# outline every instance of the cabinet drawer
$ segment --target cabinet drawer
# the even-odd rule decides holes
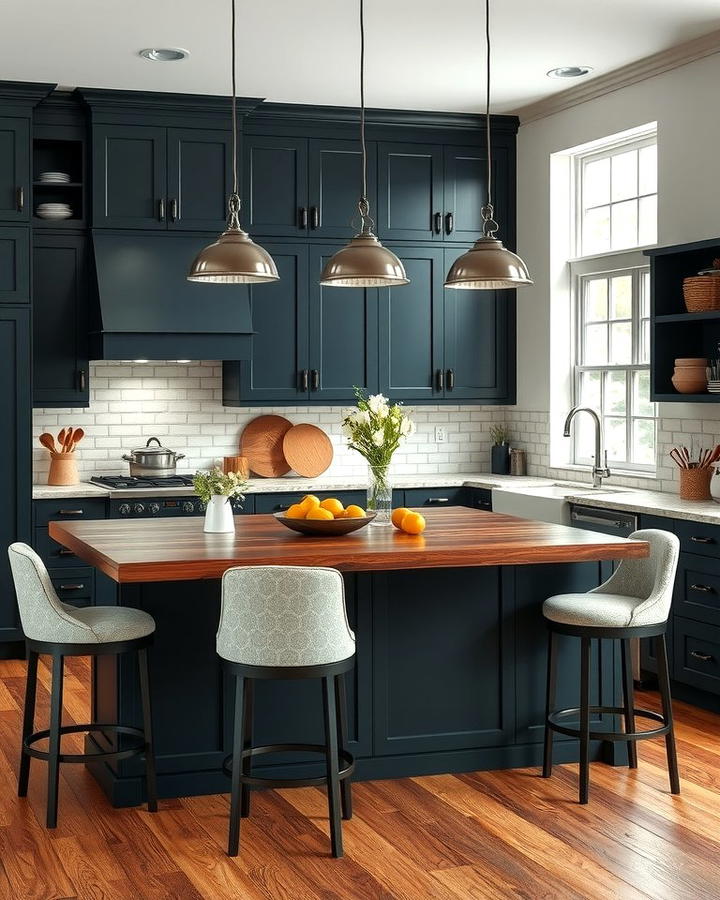
[[[49,574],[59,598],[63,602],[78,606],[86,606],[92,604],[94,584],[94,571],[90,568],[78,568],[70,570],[50,570]]]
[[[47,525],[50,521],[102,519],[106,517],[106,500],[101,498],[85,499],[70,498],[57,500],[37,500],[33,502],[34,514],[34,522],[35,526]]]
[[[40,528],[36,527],[34,530],[34,548],[49,569],[57,567],[66,567],[71,566],[76,567],[85,565],[73,552],[65,548],[49,536],[47,528]]]
[[[473,508],[488,511],[492,511],[492,494],[491,490],[474,488],[476,489],[469,489],[470,497],[470,501],[469,505]]]
[[[682,520],[676,520],[675,529],[681,543],[681,551],[705,556],[720,557],[720,526],[698,523]]]
[[[676,616],[674,620],[674,677],[679,682],[720,695],[720,627],[708,625]]]
[[[292,504],[300,501],[307,492],[292,493],[254,494],[256,514],[280,512],[285,510]],[[337,497],[345,506],[356,504],[364,508],[366,501],[366,491],[345,491],[339,490],[334,492],[314,492],[314,494],[322,500],[331,497]]]
[[[711,625],[720,626],[720,561],[691,554],[681,554],[676,581],[676,591],[674,607],[675,614]]]
[[[461,487],[452,487],[448,488],[427,488],[405,489],[405,506],[410,508],[417,507],[436,507],[468,505],[468,489]]]

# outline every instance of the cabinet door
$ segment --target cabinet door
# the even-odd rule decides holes
[[[170,128],[167,134],[168,186],[167,216],[169,229],[223,231],[226,223],[227,200],[232,188],[231,133],[219,130],[183,129]]]
[[[254,234],[290,236],[308,234],[308,141],[303,138],[294,138],[255,136],[250,135],[243,138],[243,212],[241,216],[243,226]]]
[[[465,147],[445,146],[444,151],[444,204],[443,233],[446,240],[472,242],[481,235],[483,223],[481,211],[487,200],[487,156],[485,150],[477,147]],[[502,211],[498,208],[496,215],[501,216]]]
[[[30,221],[30,132],[29,119],[22,117],[0,117],[0,221],[7,222]]]
[[[393,400],[430,400],[443,397],[439,374],[443,368],[443,341],[442,336],[443,250],[433,248],[423,249],[394,247],[394,251],[400,256],[405,266],[411,284],[380,289],[379,320],[379,371],[381,392]]]
[[[509,393],[509,375],[514,375],[515,359],[514,355],[515,337],[514,319],[515,313],[515,292],[507,290],[487,291],[456,289],[445,289],[444,294],[444,341],[445,395],[446,399],[493,399],[498,400],[507,398]],[[446,250],[445,255],[445,270],[449,268],[463,250]]]
[[[2,501],[0,516],[0,545],[5,548],[14,541],[30,542],[31,526],[31,406],[30,309],[0,308],[0,412],[6,437],[0,446],[0,494]],[[3,552],[0,556],[0,656],[4,654],[2,644],[23,639],[7,553]]]
[[[298,245],[265,243],[265,247],[275,260],[280,277],[278,282],[249,285],[253,334],[252,360],[224,364],[224,404],[229,405],[241,405],[246,402],[257,404],[307,401],[309,385],[308,362],[308,271],[306,246]],[[236,396],[231,396],[230,390],[234,369],[239,374]]]
[[[378,383],[378,291],[374,289],[320,286],[319,279],[323,266],[339,246],[310,247],[310,399],[354,403],[354,386],[359,387],[376,394]]]
[[[378,190],[377,227],[379,236],[383,238],[406,240],[442,240],[443,193],[442,146],[405,143],[379,143],[378,148]]]
[[[93,129],[93,220],[95,227],[162,229],[167,227],[166,129],[146,126],[122,125],[96,125]]]
[[[309,142],[309,234],[313,236],[350,238],[357,230],[350,222],[354,219],[357,226],[357,206],[362,186],[361,148],[359,142],[344,140],[326,140],[314,139]],[[368,182],[367,193],[371,208],[371,215],[375,216],[376,194],[376,143],[370,142],[367,147],[368,153]]]
[[[73,235],[39,235],[34,240],[33,259],[33,405],[38,406],[80,407],[89,405],[87,329],[87,301],[86,238]]]
[[[30,236],[29,227],[0,227],[0,303],[24,303],[30,301],[30,277],[29,248]]]

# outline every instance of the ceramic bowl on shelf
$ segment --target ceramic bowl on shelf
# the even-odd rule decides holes
[[[72,217],[73,213],[71,208],[68,204],[62,203],[40,203],[36,209],[36,215],[41,218],[46,219],[66,219]]]
[[[38,181],[45,184],[65,184],[71,181],[69,174],[61,172],[43,172],[38,176]]]
[[[675,366],[671,381],[676,390],[683,394],[689,394],[706,393],[707,387],[706,368],[708,364],[707,358],[676,358]]]
[[[328,520],[318,519],[304,519],[288,518],[284,512],[273,513],[275,519],[276,519],[288,528],[305,535],[330,537],[346,535],[366,527],[375,517],[375,512],[364,517],[350,518],[341,518]]]

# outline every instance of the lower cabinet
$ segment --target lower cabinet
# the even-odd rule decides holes
[[[676,681],[715,694],[720,694],[720,627],[676,616],[674,623],[674,646],[672,675]]]
[[[421,507],[431,507],[470,506],[469,489],[462,487],[434,488],[427,489],[423,488],[405,489],[402,505],[410,508]]]
[[[2,226],[0,230],[0,303],[19,303],[28,302],[30,298],[30,269],[29,265],[30,253],[30,230],[25,226],[12,227]]]
[[[282,512],[287,510],[289,506],[300,501],[307,491],[297,492],[258,494],[254,494],[255,506],[255,514]],[[331,497],[337,497],[346,506],[354,504],[364,507],[366,502],[366,491],[348,491],[338,490],[333,492],[327,491],[318,491],[313,493],[322,500]]]

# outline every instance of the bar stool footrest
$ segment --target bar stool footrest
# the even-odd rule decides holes
[[[59,753],[59,759],[60,763],[82,763],[100,760],[113,760],[117,761],[143,754],[146,748],[146,742],[143,730],[133,727],[114,724],[86,723],[85,724],[69,725],[60,727],[60,736],[75,733],[88,733],[109,732],[115,734],[138,738],[138,743],[131,747],[114,751],[99,750],[91,753]],[[49,738],[50,734],[49,728],[30,734],[23,742],[23,753],[33,758],[48,761],[50,757],[49,752],[40,750],[33,746],[38,741]]]
[[[268,788],[283,788],[327,785],[328,781],[326,775],[304,778],[271,778],[240,774],[240,782],[245,785]],[[306,752],[317,753],[326,758],[327,753],[326,746],[319,744],[290,743],[266,745],[245,749],[242,753],[242,759],[280,752]],[[339,761],[343,767],[339,769],[338,776],[340,780],[347,778],[354,772],[355,764],[354,756],[345,750],[338,750]],[[229,778],[232,774],[232,753],[223,760],[223,771]]]
[[[655,728],[640,732],[631,732],[589,731],[589,740],[616,741],[636,741],[665,735],[670,732],[671,726],[660,713],[634,707],[633,716],[648,719],[662,723],[660,728]],[[558,733],[579,739],[581,734],[580,729],[564,725],[559,721],[563,718],[580,718],[580,708],[567,708],[551,713],[546,721],[547,727]],[[625,716],[625,707],[596,706],[589,706],[589,714],[607,714]]]

